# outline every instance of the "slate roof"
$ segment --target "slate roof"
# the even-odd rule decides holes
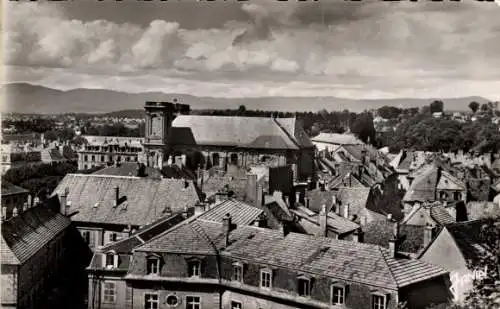
[[[407,214],[403,220],[404,223],[406,223],[425,226],[427,224],[443,226],[444,225],[456,222],[456,220],[447,209],[444,205],[439,202],[435,202],[431,204],[418,204],[414,205],[411,211]]]
[[[333,212],[329,212],[327,216],[327,226],[328,230],[340,235],[355,231],[361,226]],[[304,207],[301,206],[296,209],[290,209],[293,213],[303,219],[298,221],[298,224],[309,234],[314,235],[318,235],[320,231],[319,218],[319,214],[315,213],[310,215],[307,211],[304,211]]]
[[[0,251],[2,264],[19,265],[23,264],[49,243],[53,239],[67,228],[71,223],[70,219],[58,213],[53,212],[44,206],[37,206],[28,209],[16,216],[2,222],[2,226],[1,230],[2,236]]]
[[[337,200],[343,205],[349,204],[349,213],[355,215],[359,215],[363,210],[365,208],[369,205],[368,201],[370,194],[370,188],[352,187],[342,187],[337,190]]]
[[[272,118],[252,117],[216,116],[188,115],[179,115],[173,122],[173,126],[179,128],[190,128],[195,141],[197,145],[230,146],[245,148],[274,149],[299,149],[307,139],[303,136],[299,137],[300,145],[295,137],[295,132],[288,132],[291,128],[291,120],[281,119],[278,121]],[[176,143],[182,143],[182,140],[176,140]]]
[[[112,166],[106,167],[93,173],[95,175],[121,176],[132,176],[134,177],[137,176],[138,163],[123,163],[118,166]],[[160,171],[156,169],[149,167],[145,168],[146,177],[151,178],[161,179],[162,175]]]
[[[419,170],[410,186],[404,196],[402,200],[408,202],[415,201],[419,201],[423,202],[428,201],[434,201],[436,198],[436,187],[438,180],[438,169],[433,165],[426,165]]]
[[[305,131],[303,127],[302,121],[299,120],[295,117],[291,118],[275,118],[276,121],[292,139],[294,139],[297,144],[302,148],[310,148],[314,146],[311,140]]]
[[[222,221],[226,214],[230,214],[232,218],[232,223],[238,225],[249,225],[258,219],[261,214],[263,214],[263,210],[246,203],[236,200],[232,199],[228,199],[220,202],[213,206],[208,210],[201,214],[198,218],[204,220],[218,222],[222,222]]]
[[[102,254],[110,251],[114,251],[114,253],[119,255],[118,265],[118,269],[124,270],[128,269],[130,260],[129,257],[132,253],[132,250],[136,247],[171,228],[177,224],[181,223],[185,218],[180,214],[175,214],[175,215],[163,218],[149,225],[143,227],[138,231],[128,237],[104,246],[100,249],[102,253],[95,253],[89,265],[89,269],[102,269]]]
[[[450,233],[463,256],[467,260],[477,261],[481,259],[484,255],[488,253],[487,247],[482,243],[480,238],[481,228],[485,221],[483,220],[478,220],[474,221],[470,221],[457,223],[448,225],[444,227]]]
[[[387,220],[377,220],[368,223],[363,226],[364,238],[364,242],[388,248],[389,241],[393,238],[393,225]],[[400,227],[400,241],[398,249],[399,252],[412,253],[418,253],[423,249],[424,243],[424,226],[401,224]]]
[[[354,135],[352,134],[325,133],[320,133],[320,134],[312,138],[311,139],[312,142],[317,142],[328,143],[338,145],[344,145],[349,144],[360,145],[365,144]]]
[[[163,179],[159,180],[146,178],[118,176],[71,174],[67,174],[52,194],[60,196],[64,194],[65,190],[69,189],[67,200],[71,205],[68,210],[69,213],[78,212],[71,218],[75,221],[140,226],[149,224],[171,212],[179,212],[194,206],[198,199],[198,195],[192,182],[176,179]],[[126,200],[121,202],[118,206],[114,207],[115,197],[115,187],[119,187],[119,194],[121,198]]]
[[[4,196],[18,194],[29,193],[29,191],[21,187],[15,185],[9,182],[5,181],[1,181],[1,195]]]
[[[232,231],[229,238],[230,245],[225,248],[222,224],[203,220],[194,220],[177,226],[135,249],[138,251],[163,252],[185,254],[205,254],[216,255],[216,249],[221,255],[262,265],[290,269],[298,272],[351,281],[363,284],[396,290],[401,287],[447,274],[445,270],[421,261],[399,257],[395,258],[390,256],[388,250],[374,245],[292,233],[284,237],[279,231],[248,226],[242,226]]]

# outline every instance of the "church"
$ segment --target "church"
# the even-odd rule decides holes
[[[139,154],[139,162],[143,163],[152,168],[161,168],[165,165],[174,163],[180,159],[184,165],[188,156],[197,158],[196,166],[201,168],[227,171],[228,165],[235,165],[241,168],[249,168],[255,166],[264,166],[273,167],[291,165],[294,172],[294,178],[298,181],[305,180],[314,174],[314,146],[304,130],[300,121],[295,118],[276,118],[254,117],[190,115],[190,105],[164,102],[146,102],[145,106],[146,116],[146,126],[143,147],[143,152]]]

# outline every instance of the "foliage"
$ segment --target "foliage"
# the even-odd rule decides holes
[[[474,101],[470,102],[468,106],[474,114],[476,113],[479,108],[479,106],[480,106],[478,102]]]
[[[44,195],[39,192],[52,192],[63,177],[68,173],[73,173],[77,171],[77,166],[76,162],[54,162],[46,164],[30,164],[19,167],[9,169],[2,177],[2,181],[6,181],[22,187],[28,190],[33,194],[39,194]]]
[[[402,109],[392,106],[384,106],[378,109],[378,115],[383,118],[388,119],[394,119],[398,117],[402,112]]]
[[[35,118],[28,121],[26,120],[21,120],[11,121],[7,120],[3,121],[2,126],[5,127],[14,126],[18,134],[19,133],[32,133],[34,132],[39,133],[43,133],[49,131],[55,127],[55,121],[41,118]]]
[[[439,112],[443,112],[444,110],[444,103],[442,101],[436,100],[437,101],[433,101],[430,105],[430,112],[432,113]]]
[[[390,145],[391,151],[397,151],[401,149],[409,149],[431,151],[456,151],[461,149],[465,151],[474,150],[482,152],[496,151],[500,149],[500,133],[497,126],[488,119],[483,119],[479,121],[467,123],[461,123],[457,121],[447,119],[433,118],[428,115],[420,114],[401,123],[397,128]]]
[[[469,266],[470,270],[476,267],[482,269],[486,268],[486,276],[478,279],[474,280],[474,288],[469,294],[466,299],[466,305],[470,308],[500,308],[500,221],[496,221],[491,219],[482,226],[480,235],[481,245],[486,248],[487,253],[481,255],[479,261],[470,262]]]
[[[69,128],[65,128],[61,129],[52,129],[44,133],[44,136],[46,140],[53,141],[61,140],[62,141],[69,141],[73,139],[75,135],[74,130],[73,130]]]
[[[83,130],[84,134],[88,135],[109,136],[117,136],[138,137],[142,137],[144,134],[144,123],[139,124],[139,128],[127,128],[124,124],[120,123],[115,124],[100,126],[91,126],[90,124],[84,127]]]
[[[361,140],[366,143],[374,142],[376,133],[373,123],[373,118],[371,114],[367,112],[357,115],[351,127],[351,131]]]

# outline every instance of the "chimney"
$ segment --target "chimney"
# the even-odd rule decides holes
[[[6,220],[7,218],[7,208],[8,207],[4,206],[2,208],[2,220]]]
[[[27,206],[28,208],[33,207],[33,200],[31,195],[29,194],[27,197],[27,202],[28,206]]]
[[[326,186],[324,180],[320,180],[319,183],[320,191],[324,192],[326,190]]]
[[[129,237],[131,233],[131,228],[129,224],[122,232],[121,234],[122,234],[121,238],[124,239],[128,238]]]
[[[319,214],[319,234],[318,236],[326,237],[327,235],[327,218],[328,214],[326,210],[326,206],[324,203],[321,207],[321,210]]]
[[[18,215],[18,211],[17,207],[14,207],[12,217],[16,217]]]
[[[367,153],[366,149],[363,148],[361,151],[361,162],[364,166],[367,162],[365,161],[367,161],[366,158]]]
[[[305,200],[305,204],[306,208],[308,208],[309,210],[310,201],[309,197],[306,197]]]
[[[348,202],[344,207],[343,210],[343,214],[344,218],[349,219],[349,212],[350,208],[349,210],[350,206]]]
[[[392,232],[391,239],[389,239],[389,247],[390,255],[395,258],[398,250],[398,244],[400,236],[399,235],[400,226],[398,221],[392,219],[392,214],[388,214],[387,217],[388,221],[392,223]]]
[[[424,235],[423,246],[426,247],[432,241],[433,235],[433,227],[429,225],[426,225],[424,228]]]
[[[390,256],[392,257],[396,257],[397,251],[396,244],[396,240],[394,239],[390,239],[389,242],[389,248]]]
[[[361,228],[359,228],[355,230],[353,236],[353,241],[356,242],[362,243],[363,241],[363,236],[364,234]]]
[[[289,228],[287,224],[287,222],[282,222],[281,226],[280,224],[280,229],[284,238],[285,237],[289,234]]]
[[[115,207],[119,205],[120,195],[119,191],[119,187],[117,186],[113,189],[115,189],[115,198],[114,205]]]
[[[297,191],[295,193],[295,203],[297,206],[300,202],[300,193],[301,192]]]
[[[223,219],[223,231],[225,238],[225,245],[226,247],[229,246],[229,236],[231,231],[232,219],[230,214],[228,212]]]
[[[61,214],[66,215],[66,211],[67,199],[69,192],[69,188],[65,188],[65,191],[61,194],[60,199],[60,210]]]

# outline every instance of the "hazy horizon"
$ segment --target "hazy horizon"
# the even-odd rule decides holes
[[[493,101],[500,99],[500,6],[486,2],[383,2],[379,1],[286,3],[270,0],[243,2],[154,1],[150,2],[125,0],[120,2],[67,1],[63,2],[4,2],[5,21],[4,26],[5,82],[24,82],[61,90],[81,88],[112,90],[131,93],[148,92],[180,93],[203,97],[232,98],[286,97],[331,97],[351,99],[450,98],[481,96]]]

